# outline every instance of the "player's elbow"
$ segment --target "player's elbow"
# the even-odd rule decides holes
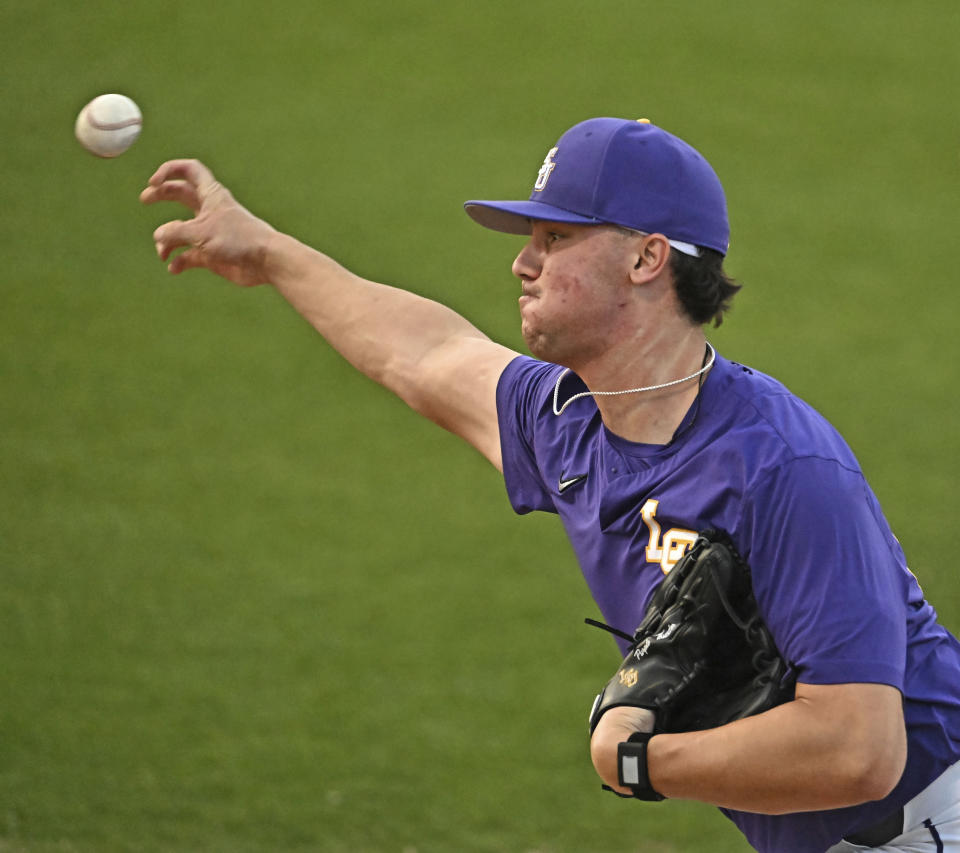
[[[902,697],[896,688],[882,684],[801,685],[797,687],[796,708],[807,713],[805,723],[812,736],[808,743],[820,789],[830,801],[827,807],[839,807],[883,799],[895,788],[906,766],[907,744]]]
[[[890,794],[899,781],[905,768],[907,752],[905,730],[893,732],[883,739],[875,740],[870,737],[848,733],[848,741],[840,748],[835,765],[838,772],[836,778],[839,799],[850,805],[883,799]]]
[[[848,774],[847,783],[849,787],[851,802],[865,802],[883,799],[891,793],[900,780],[906,764],[906,743],[904,737],[860,749],[860,753],[847,760]]]

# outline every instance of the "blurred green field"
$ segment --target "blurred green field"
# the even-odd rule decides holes
[[[724,354],[776,375],[831,417],[853,445],[927,593],[953,631],[960,631],[960,584],[948,549],[958,513],[957,201],[960,188],[960,9],[955,0],[634,4],[618,2],[289,2],[265,8],[242,3],[5,1],[0,7],[3,34],[0,382],[0,851],[322,851],[332,853],[686,853],[744,851],[739,835],[715,810],[694,803],[628,804],[600,792],[588,758],[584,722],[595,692],[619,661],[610,639],[581,625],[595,610],[554,519],[513,516],[496,473],[475,453],[429,425],[349,368],[270,290],[238,291],[202,272],[171,279],[153,253],[151,230],[175,211],[140,207],[136,195],[156,166],[171,156],[201,156],[252,209],[363,274],[447,301],[498,340],[521,349],[510,263],[521,242],[477,228],[460,210],[465,198],[524,197],[546,150],[569,124],[594,115],[647,116],[702,148],[725,181],[734,231],[728,269],[745,284],[731,318],[712,338]],[[132,95],[146,115],[142,139],[118,161],[98,161],[72,139],[73,117],[90,97],[109,90]]]

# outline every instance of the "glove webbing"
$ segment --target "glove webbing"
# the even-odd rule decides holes
[[[726,591],[718,581],[715,573],[711,571],[709,576],[724,609],[731,620],[742,632],[748,643],[753,646],[755,650],[751,658],[751,664],[758,673],[762,673],[767,665],[777,660],[779,656],[775,648],[771,648],[771,641],[764,629],[760,616],[755,607],[752,615],[745,622],[739,615],[727,595]],[[756,680],[761,683],[771,679],[764,675],[758,675]]]

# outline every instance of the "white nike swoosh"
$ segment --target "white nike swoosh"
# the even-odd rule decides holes
[[[588,474],[582,474],[564,480],[562,476],[558,483],[558,490],[561,494],[574,485],[587,479]]]

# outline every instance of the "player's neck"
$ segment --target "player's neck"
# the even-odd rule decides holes
[[[605,426],[614,433],[631,441],[650,444],[668,444],[697,396],[705,373],[697,373],[712,361],[714,353],[707,345],[702,332],[699,328],[679,341],[673,340],[670,347],[649,347],[645,353],[633,355],[625,359],[613,369],[586,369],[581,377],[592,391],[622,391],[638,388],[653,388],[649,390],[611,395],[599,395],[594,397]],[[672,385],[667,384],[691,376],[687,381]],[[662,389],[654,387],[666,384]]]
[[[652,400],[627,402],[624,398],[598,399],[597,403],[605,426],[613,433],[632,442],[657,445],[666,445],[671,441],[690,407],[697,398],[700,387],[698,381],[692,380],[682,388],[661,392],[658,399]]]

